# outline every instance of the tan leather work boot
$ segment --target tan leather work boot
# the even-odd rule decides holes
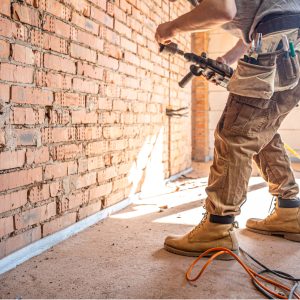
[[[198,256],[207,250],[216,247],[224,247],[232,251],[236,254],[238,254],[239,245],[234,231],[235,225],[233,216],[222,216],[210,215],[206,213],[199,225],[196,226],[192,231],[182,236],[168,236],[165,240],[164,248],[168,251],[177,254],[187,256]],[[228,260],[233,259],[229,254],[225,254],[217,258],[219,259]]]
[[[269,235],[277,235],[289,240],[300,242],[300,198],[288,200],[278,198],[275,208],[271,214],[267,218],[263,219],[257,219],[253,218],[248,220],[246,224],[247,229],[254,232]]]

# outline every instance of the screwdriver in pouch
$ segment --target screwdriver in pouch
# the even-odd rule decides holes
[[[282,35],[282,39],[283,47],[285,58],[289,58],[290,52],[290,46],[289,41],[286,35]]]
[[[290,56],[294,58],[295,56],[296,58],[296,52],[295,51],[294,44],[291,40],[289,43],[290,52]]]

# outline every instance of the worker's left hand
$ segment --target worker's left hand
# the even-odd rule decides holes
[[[157,28],[155,35],[155,38],[157,42],[163,44],[167,44],[171,43],[171,39],[175,36],[175,32],[174,27],[172,24],[172,22],[165,22],[167,23],[160,24]]]

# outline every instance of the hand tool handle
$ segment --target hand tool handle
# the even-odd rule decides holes
[[[181,88],[184,88],[189,82],[193,77],[195,75],[191,72],[190,72],[178,83]]]

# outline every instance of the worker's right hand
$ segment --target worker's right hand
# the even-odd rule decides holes
[[[227,63],[226,59],[222,56],[223,57],[219,57],[215,60],[218,62],[223,64],[227,64]]]
[[[158,43],[163,44],[168,44],[172,42],[171,38],[172,39],[175,35],[175,32],[174,27],[172,23],[172,21],[158,25],[155,35],[155,38]]]

